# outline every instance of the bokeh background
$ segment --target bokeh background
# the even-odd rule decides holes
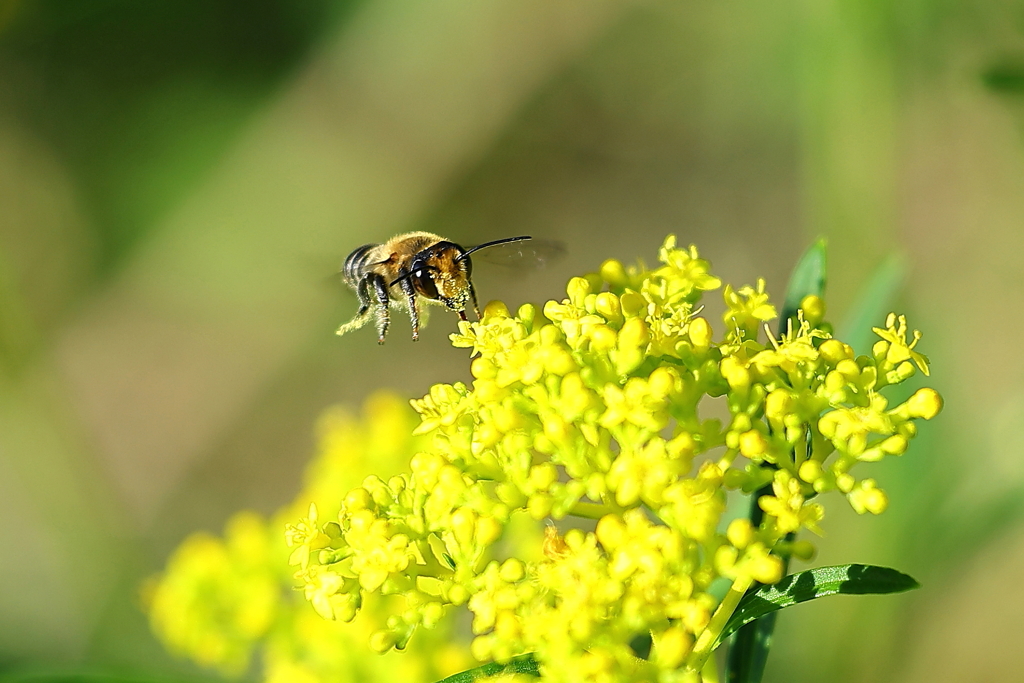
[[[434,382],[467,378],[466,352],[447,345],[456,318],[438,311],[416,346],[400,318],[384,348],[368,330],[338,339],[332,332],[356,307],[333,275],[351,249],[410,229],[430,229],[465,245],[526,232],[567,244],[564,260],[528,273],[478,263],[475,281],[483,299],[502,298],[512,304],[562,297],[564,282],[610,257],[651,262],[667,232],[694,243],[727,281],[744,285],[763,275],[779,300],[797,255],[820,234],[830,246],[829,317],[840,326],[868,299],[907,313],[934,365],[930,383],[947,397],[946,410],[903,459],[876,468],[893,502],[882,518],[859,518],[833,504],[817,563],[869,562],[901,568],[925,584],[911,595],[823,600],[782,614],[766,681],[1020,681],[1019,612],[1024,600],[1024,257],[1024,3],[1014,0],[565,1],[251,0],[244,1],[0,0],[0,673],[42,669],[197,679],[210,676],[165,654],[151,636],[138,606],[138,586],[193,529],[217,531],[241,507],[270,512],[293,498],[313,446],[315,417],[334,402],[356,404],[378,386],[419,397]]]

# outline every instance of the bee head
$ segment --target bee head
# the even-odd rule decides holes
[[[428,299],[439,301],[452,310],[463,311],[470,298],[469,280],[471,272],[471,262],[466,251],[457,244],[447,241],[440,241],[417,253],[410,266],[409,280],[418,294]]]
[[[472,268],[470,254],[478,250],[504,244],[532,239],[526,235],[489,242],[467,249],[447,240],[441,240],[419,251],[414,257],[406,274],[391,282],[389,286],[393,286],[407,279],[412,285],[416,293],[427,299],[438,301],[453,310],[463,313],[467,304],[474,296],[470,279]]]

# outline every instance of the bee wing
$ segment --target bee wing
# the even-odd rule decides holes
[[[484,249],[472,255],[473,260],[480,260],[496,265],[523,270],[530,270],[542,268],[563,258],[567,252],[566,246],[563,242],[556,240],[534,238],[529,240],[507,243]]]

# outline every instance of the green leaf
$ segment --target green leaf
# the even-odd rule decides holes
[[[505,664],[495,663],[490,663],[452,675],[437,683],[471,683],[479,678],[501,674],[524,674],[539,677],[538,664],[532,654],[526,654],[514,658]]]
[[[874,341],[878,339],[871,330],[872,326],[880,326],[892,308],[893,302],[905,279],[907,269],[905,260],[900,254],[890,254],[873,272],[859,293],[845,319],[839,327],[837,337],[845,341],[858,353],[868,353]]]
[[[740,629],[729,651],[728,662],[728,683],[759,683],[762,679],[773,638],[777,612],[772,612]]]
[[[807,249],[794,268],[790,278],[780,320],[780,329],[785,332],[788,319],[794,318],[802,300],[807,296],[812,295],[823,297],[826,283],[827,259],[826,243],[824,238],[820,238]]]
[[[911,577],[894,569],[870,565],[850,564],[812,569],[787,576],[777,584],[764,586],[744,596],[722,633],[721,639],[726,638],[742,626],[764,616],[793,605],[822,597],[839,594],[885,594],[896,593],[918,588],[918,582]]]

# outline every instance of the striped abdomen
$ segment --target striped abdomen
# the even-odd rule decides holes
[[[346,259],[343,265],[342,270],[343,277],[346,283],[354,289],[357,289],[358,283],[367,272],[367,266],[371,264],[371,252],[381,245],[375,244],[368,244],[360,247],[353,251]]]

